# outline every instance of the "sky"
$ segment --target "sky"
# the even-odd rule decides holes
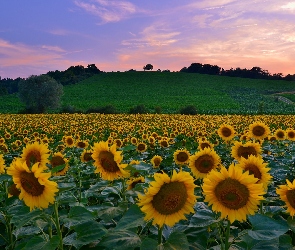
[[[271,73],[295,74],[295,0],[198,0],[151,0],[147,1],[137,0],[122,1],[115,0],[0,0],[0,77],[7,78],[27,77],[47,73],[48,71],[65,70],[71,66],[94,64],[101,70],[106,72],[115,71],[125,71],[130,69],[143,70],[143,66],[150,62],[155,69],[177,71],[194,63],[217,65],[225,69],[240,67],[250,69],[255,66],[267,70]]]

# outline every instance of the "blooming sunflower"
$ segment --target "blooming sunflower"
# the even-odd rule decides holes
[[[236,132],[234,128],[230,125],[226,124],[222,124],[217,131],[218,135],[225,141],[230,141],[235,136]]]
[[[163,159],[161,156],[157,155],[156,155],[152,157],[151,162],[153,166],[153,168],[159,168],[160,165]]]
[[[276,190],[276,192],[280,197],[281,200],[285,202],[285,206],[287,207],[287,212],[289,212],[292,217],[295,215],[295,180],[292,181],[294,182],[290,182],[287,178],[286,182],[288,183],[285,185],[279,185],[279,186]]]
[[[75,144],[74,138],[70,135],[68,136],[64,136],[63,139],[64,142],[67,147],[73,147]]]
[[[255,122],[249,125],[249,130],[248,135],[250,138],[259,139],[263,139],[269,135],[270,134],[270,130],[268,126],[262,122]]]
[[[235,141],[234,145],[232,148],[231,153],[232,157],[239,161],[240,161],[242,157],[246,159],[251,155],[258,156],[261,152],[261,145],[258,143],[249,141],[244,144],[242,142],[236,141]]]
[[[116,144],[114,144],[110,147],[108,146],[108,142],[100,141],[102,142],[96,143],[94,144],[92,157],[94,160],[94,165],[96,168],[95,173],[100,173],[102,178],[106,180],[112,180],[123,177],[127,177],[129,176],[129,172],[125,171],[124,168],[129,164],[120,164],[123,159],[123,156],[121,155],[122,151],[116,151]]]
[[[237,163],[236,167],[241,167],[243,170],[248,171],[249,171],[249,174],[253,174],[255,178],[259,179],[258,180],[257,183],[262,183],[265,190],[267,190],[268,185],[270,182],[272,178],[272,176],[268,173],[270,170],[270,168],[267,168],[267,163],[265,163],[261,157],[253,156],[255,155],[251,155],[247,158],[249,159],[246,159],[242,157],[238,164]]]
[[[196,197],[194,194],[194,189],[196,186],[192,177],[188,172],[184,172],[180,171],[178,174],[174,169],[171,179],[166,173],[155,173],[154,176],[155,181],[150,182],[150,187],[146,190],[144,195],[138,193],[138,204],[141,208],[141,211],[146,214],[144,219],[148,221],[153,219],[153,225],[157,224],[160,228],[165,224],[171,227],[175,225],[179,220],[186,219],[185,214],[194,213],[194,205],[196,201]]]
[[[295,130],[290,128],[289,127],[286,131],[286,136],[288,140],[295,141]]]
[[[173,155],[174,156],[174,160],[176,164],[181,165],[188,164],[189,162],[190,153],[186,149],[182,149],[180,150],[176,150]]]
[[[80,157],[81,162],[87,163],[88,162],[92,160],[93,160],[92,155],[93,152],[90,150],[84,149]]]
[[[204,180],[202,188],[205,196],[205,201],[211,206],[213,211],[221,213],[221,218],[228,218],[231,223],[232,223],[236,220],[245,222],[247,213],[253,215],[257,209],[265,193],[262,183],[257,183],[258,179],[251,175],[247,172],[243,172],[242,168],[236,168],[232,163],[228,169],[222,166],[220,172],[216,170],[211,171]]]
[[[0,174],[5,173],[5,161],[2,154],[0,154]]]
[[[83,148],[83,149],[87,148],[89,144],[88,141],[80,140],[78,140],[78,142],[77,140],[75,144],[77,148]]]
[[[136,184],[140,183],[144,183],[145,182],[145,178],[142,176],[138,176],[140,177],[133,177],[128,180],[127,180],[126,184],[128,185],[127,190],[133,190],[131,189],[135,188]]]
[[[147,145],[143,142],[138,142],[136,146],[136,150],[137,152],[141,152],[141,153],[146,151],[147,149]]]
[[[166,139],[163,139],[159,140],[159,143],[162,148],[166,148],[169,147],[169,143]]]
[[[26,164],[28,167],[29,168],[36,163],[40,163],[39,166],[45,169],[47,169],[47,168],[46,164],[49,163],[49,155],[50,149],[49,151],[48,146],[49,145],[36,142],[32,143],[30,143],[26,144],[26,146],[23,150],[21,157],[21,160],[22,162],[26,162]]]
[[[58,190],[57,183],[48,179],[52,175],[49,173],[44,173],[42,168],[37,165],[41,164],[38,162],[33,165],[31,169],[29,169],[25,161],[23,163],[20,159],[16,159],[18,160],[13,161],[10,166],[7,170],[7,174],[11,175],[14,183],[16,184],[16,189],[20,190],[19,199],[24,201],[25,204],[32,210],[35,208],[47,208],[49,205],[49,203],[54,203],[55,194]]]
[[[286,134],[284,130],[280,129],[278,129],[274,132],[274,136],[275,136],[277,140],[284,140],[286,138]]]
[[[198,149],[200,150],[204,150],[202,149],[208,148],[213,149],[214,147],[214,146],[211,142],[206,139],[204,140],[198,140]]]
[[[190,156],[189,162],[189,166],[193,174],[196,178],[202,178],[206,177],[209,172],[214,169],[215,169],[219,166],[221,162],[220,158],[217,153],[209,148],[205,148],[205,149],[195,153],[194,155]]]
[[[53,174],[53,175],[58,176],[66,175],[64,174],[68,171],[69,167],[68,158],[67,160],[61,152],[56,152],[58,153],[54,153],[50,160],[50,163],[53,169],[54,168],[63,165],[65,166],[60,170],[54,173]]]

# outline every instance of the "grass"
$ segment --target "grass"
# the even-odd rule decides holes
[[[258,112],[268,114],[290,114],[295,113],[295,106],[280,102],[275,98],[274,93],[295,91],[295,82],[251,79],[200,74],[194,74],[175,72],[168,73],[160,72],[110,72],[93,76],[74,85],[65,86],[62,101],[63,106],[72,106],[79,110],[85,111],[89,108],[113,105],[120,113],[127,113],[130,108],[143,103],[152,113],[156,107],[161,107],[163,113],[175,113],[182,107],[189,105],[194,105],[197,109],[199,113],[212,114],[244,114],[250,113],[254,114]],[[17,96],[3,96],[0,108],[0,113],[13,113],[23,108],[17,98]]]

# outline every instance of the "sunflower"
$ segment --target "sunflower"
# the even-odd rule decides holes
[[[6,173],[5,172],[5,161],[2,154],[0,154],[0,174]]]
[[[175,163],[179,165],[181,165],[188,164],[189,162],[190,153],[186,149],[182,149],[180,150],[176,150],[173,155]]]
[[[133,145],[137,145],[137,138],[136,137],[132,137],[130,140],[130,141]]]
[[[126,184],[128,185],[127,190],[133,190],[131,189],[135,188],[136,184],[140,183],[144,183],[145,182],[145,178],[142,176],[138,176],[140,177],[133,177],[128,180],[127,180]]]
[[[144,219],[148,221],[153,219],[153,225],[157,224],[160,228],[165,224],[171,227],[181,220],[186,219],[185,214],[194,213],[194,206],[197,197],[194,194],[194,189],[196,186],[192,177],[188,172],[184,172],[180,171],[178,174],[174,169],[171,179],[166,173],[155,173],[154,176],[155,181],[150,182],[150,187],[146,190],[144,195],[138,193],[138,204],[141,208],[141,211],[146,214]]]
[[[31,166],[38,162],[40,163],[39,167],[43,167],[43,168],[47,169],[47,168],[46,164],[49,163],[49,153],[50,151],[47,144],[41,144],[37,142],[33,142],[35,143],[30,143],[26,144],[26,146],[23,150],[21,157],[21,160],[22,162],[26,162],[27,167],[30,168],[31,168]]]
[[[70,135],[68,136],[64,136],[63,139],[64,142],[67,147],[73,147],[75,144],[74,138]]]
[[[268,126],[262,122],[255,122],[249,125],[249,130],[248,135],[250,138],[259,139],[263,139],[269,135],[270,134],[270,130]]]
[[[77,140],[75,144],[76,147],[78,148],[82,148],[83,149],[88,147],[89,143],[87,141],[81,140]]]
[[[280,129],[278,129],[274,132],[274,136],[275,136],[277,140],[284,140],[286,138],[286,134],[284,130]]]
[[[204,150],[202,149],[208,148],[213,149],[214,145],[209,141],[206,139],[204,140],[198,140],[198,149],[200,150]]]
[[[218,135],[225,141],[230,141],[234,137],[236,133],[234,128],[230,125],[226,124],[222,124],[217,131]]]
[[[84,149],[80,157],[81,162],[87,163],[88,162],[92,160],[93,160],[92,155],[93,152],[90,150]]]
[[[276,192],[280,197],[281,200],[285,202],[285,206],[287,207],[287,212],[289,212],[292,217],[295,215],[295,180],[292,181],[294,182],[290,182],[287,178],[286,182],[288,183],[285,185],[279,185],[279,186],[276,190]]]
[[[112,180],[123,177],[127,177],[129,176],[129,172],[125,171],[124,168],[129,164],[121,164],[119,163],[123,160],[122,151],[116,151],[116,144],[113,144],[109,149],[108,142],[100,141],[102,142],[96,143],[94,144],[92,157],[94,160],[94,165],[96,168],[95,173],[100,173],[102,178],[106,180]]]
[[[295,141],[295,130],[290,128],[289,127],[286,131],[286,136],[288,140]]]
[[[151,160],[151,162],[153,166],[153,168],[159,168],[160,165],[163,159],[161,156],[157,155],[155,155]]]
[[[136,150],[137,152],[141,152],[141,153],[146,151],[147,149],[147,145],[143,142],[138,142],[136,146]]]
[[[159,140],[159,143],[162,148],[166,148],[169,147],[169,143],[166,139],[163,139]]]
[[[140,161],[136,160],[131,160],[129,163],[129,165],[136,165],[140,164]]]
[[[255,178],[259,179],[258,180],[257,183],[262,183],[265,190],[267,190],[268,185],[270,182],[272,178],[272,176],[268,173],[270,170],[270,168],[267,168],[267,163],[265,163],[261,157],[257,157],[253,155],[251,155],[247,158],[249,159],[246,159],[242,157],[240,161],[236,166],[237,167],[241,167],[243,170],[248,171],[249,171],[249,174],[253,174]]]
[[[8,198],[12,197],[15,196],[13,197],[18,197],[20,193],[21,193],[19,189],[16,188],[16,184],[15,183],[11,184],[8,188]]]
[[[236,141],[235,141],[234,145],[232,148],[231,153],[232,157],[239,161],[243,158],[247,159],[250,155],[258,156],[261,152],[261,145],[258,143],[249,141],[244,144],[242,142]]]
[[[66,175],[64,174],[68,171],[69,167],[68,158],[67,160],[61,152],[56,152],[58,153],[54,153],[50,160],[50,165],[51,163],[52,168],[58,167],[62,165],[64,165],[64,167],[60,170],[54,173],[53,175],[58,176]]]
[[[40,163],[38,162],[33,165],[31,169],[29,169],[25,161],[23,163],[20,159],[16,159],[18,160],[13,161],[10,166],[7,170],[7,174],[11,175],[14,183],[16,184],[16,189],[20,190],[19,199],[24,201],[25,204],[29,207],[31,211],[35,208],[47,208],[49,205],[49,203],[54,203],[54,198],[55,194],[58,190],[57,183],[49,180],[51,174],[42,172],[44,169],[38,166]]]
[[[123,145],[123,141],[120,139],[118,138],[114,140],[115,145],[116,143],[116,148],[121,148]]]
[[[236,168],[232,163],[228,169],[222,166],[220,172],[216,170],[211,171],[204,180],[202,188],[205,196],[205,202],[208,202],[210,207],[212,204],[212,210],[221,213],[221,218],[228,218],[231,223],[232,223],[236,220],[245,222],[247,213],[248,214],[254,215],[265,193],[262,183],[257,183],[258,179],[251,175],[247,172],[243,172],[242,168]]]
[[[217,153],[209,148],[205,148],[205,149],[195,153],[194,155],[190,156],[190,161],[189,166],[193,174],[196,178],[202,178],[206,177],[208,173],[212,170],[218,168],[221,162],[220,158]]]

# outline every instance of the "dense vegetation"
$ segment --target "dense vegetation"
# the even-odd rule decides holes
[[[255,113],[274,114],[291,114],[295,113],[295,106],[281,101],[278,97],[277,93],[288,92],[286,97],[292,99],[295,83],[294,81],[255,79],[221,76],[217,76],[205,74],[191,74],[180,72],[136,72],[102,72],[77,83],[64,86],[64,94],[62,98],[62,103],[64,110],[84,112],[90,109],[94,112],[101,107],[108,106],[111,110],[115,110],[120,113],[128,113],[131,109],[137,105],[144,105],[149,113],[178,113],[180,109],[186,106],[191,105],[195,106],[198,113],[213,114],[231,114],[235,113],[240,114]],[[6,94],[1,97],[0,110],[1,113],[18,113],[24,109],[24,105],[20,103],[17,93],[12,94]],[[51,112],[60,112],[60,110],[54,110]]]

